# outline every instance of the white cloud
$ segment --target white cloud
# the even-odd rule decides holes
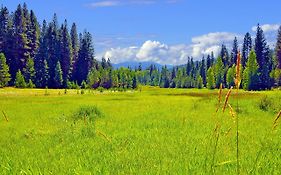
[[[94,2],[87,5],[92,8],[105,7],[115,6],[120,5],[120,2],[118,1],[101,1],[97,2]]]
[[[221,45],[224,44],[228,47],[230,47],[232,44],[235,37],[237,37],[238,41],[242,41],[243,37],[242,35],[232,33],[224,32],[216,32],[214,33],[209,33],[201,36],[193,37],[192,40],[192,48],[193,52],[191,54],[192,57],[198,58],[204,55],[211,54],[209,53],[214,52],[215,56],[219,52]]]
[[[136,61],[140,62],[145,61],[151,61],[162,64],[171,64],[176,65],[185,64],[187,60],[188,56],[190,56],[197,60],[201,59],[202,57],[212,53],[212,51],[216,57],[219,54],[222,44],[226,45],[226,47],[230,50],[232,46],[234,38],[237,37],[240,49],[243,42],[244,35],[240,34],[225,32],[213,32],[215,33],[210,33],[199,36],[193,37],[190,44],[182,44],[170,45],[157,41],[147,40],[140,46],[125,47],[111,48],[98,56],[104,56],[111,59],[113,63],[118,63],[128,61]],[[275,43],[277,31],[280,25],[274,24],[272,25],[266,24],[261,26],[265,32],[265,36],[270,47],[273,48]],[[252,34],[254,42],[255,34]],[[254,27],[251,29],[254,30]]]
[[[260,26],[265,33],[269,32],[273,32],[278,30],[280,26],[279,24],[265,24]],[[256,32],[257,26],[253,26],[252,29],[252,31]]]
[[[216,55],[219,53],[222,42],[223,43],[230,47],[232,43],[235,36],[237,36],[240,41],[242,36],[231,33],[222,32],[222,33],[216,32],[218,33],[211,33],[204,35],[192,38],[192,44],[185,44],[169,45],[162,43],[158,41],[153,41],[149,40],[145,42],[139,47],[133,46],[135,47],[117,48],[112,48],[104,53],[103,56],[107,58],[110,58],[112,62],[117,63],[128,61],[136,61],[140,62],[147,61],[151,61],[162,64],[170,64],[177,65],[186,63],[188,56],[192,56],[195,59],[201,59],[203,55],[209,55],[212,51]]]
[[[100,0],[102,1],[94,2],[87,4],[87,6],[91,8],[108,7],[116,6],[133,5],[147,5],[156,3],[156,1],[154,0],[127,0],[123,1],[119,0]]]

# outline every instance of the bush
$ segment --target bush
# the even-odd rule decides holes
[[[268,96],[263,96],[260,100],[258,106],[259,104],[259,108],[263,111],[267,111],[272,108],[273,104],[273,103],[272,99],[268,98]]]
[[[28,88],[35,88],[35,86],[33,82],[29,79],[29,81],[27,85],[25,86]]]
[[[104,90],[104,88],[102,87],[98,87],[97,89],[101,94]]]
[[[73,118],[75,122],[81,120],[83,120],[91,123],[95,121],[95,120],[104,116],[102,112],[95,106],[83,106],[81,107],[76,111],[72,114],[72,118]]]

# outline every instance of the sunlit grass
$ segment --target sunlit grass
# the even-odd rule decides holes
[[[161,89],[153,87],[143,87],[139,91],[117,92],[106,91],[102,93],[95,91],[85,90],[85,94],[81,95],[80,91],[68,89],[66,95],[63,90],[49,90],[46,96],[46,89],[0,89],[0,110],[1,114],[0,127],[1,131],[0,138],[0,174],[38,173],[47,174],[83,174],[87,173],[98,174],[211,174],[211,170],[214,142],[212,134],[216,123],[214,116],[217,105],[217,90],[179,89]],[[276,90],[264,92],[248,92],[240,91],[238,96],[234,94],[230,95],[229,103],[235,103],[239,97],[239,111],[234,107],[235,112],[239,112],[239,134],[240,170],[241,174],[280,174],[281,158],[281,129],[279,125],[273,132],[272,125],[281,104],[281,92]],[[215,163],[215,174],[236,174],[236,165],[235,132],[232,121],[228,108],[225,113],[217,116],[221,123],[221,135],[218,141]],[[103,113],[103,117],[95,119],[91,125],[82,121],[74,122],[72,115],[82,106],[95,106]],[[266,111],[262,111],[259,107],[260,100],[266,95],[274,104]],[[9,120],[8,123],[2,114],[4,110]],[[223,90],[224,97],[228,90]]]

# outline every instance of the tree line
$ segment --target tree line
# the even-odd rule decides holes
[[[152,64],[147,70],[137,71],[137,80],[142,84],[155,86],[159,86],[163,88],[201,88],[205,87],[210,89],[219,88],[220,84],[229,88],[235,85],[234,81],[236,72],[236,62],[238,55],[241,57],[241,63],[240,67],[242,68],[240,73],[242,78],[241,86],[246,90],[263,90],[270,89],[274,87],[281,86],[281,26],[279,29],[277,39],[276,47],[273,51],[267,43],[262,28],[258,24],[256,35],[254,41],[252,41],[252,37],[249,32],[245,34],[243,43],[240,54],[239,44],[235,36],[232,49],[229,51],[226,46],[222,44],[221,50],[218,56],[215,58],[213,53],[204,57],[199,61],[194,61],[192,57],[188,58],[187,64],[173,67],[172,69],[169,69],[164,65],[161,70],[156,69]]]
[[[136,79],[134,71],[124,68],[117,70],[113,70],[110,60],[104,59],[100,62],[95,59],[94,54],[93,38],[91,34],[85,30],[83,33],[78,34],[76,25],[74,22],[69,29],[66,19],[63,24],[59,24],[58,19],[55,13],[52,20],[48,24],[46,20],[40,25],[35,14],[32,10],[29,11],[25,2],[23,5],[19,4],[14,12],[9,12],[8,8],[2,6],[0,10],[0,87],[13,86],[22,88],[26,87],[33,88],[31,87],[43,88],[47,87],[52,88],[75,88],[79,86],[96,88],[100,87],[109,88],[136,88]]]
[[[0,87],[11,86],[19,87],[40,88],[75,88],[79,87],[88,88],[136,88],[138,84],[155,86],[159,86],[163,88],[201,88],[205,87],[211,89],[218,88],[222,82],[224,87],[229,87],[234,86],[235,68],[238,55],[241,56],[241,68],[242,81],[241,86],[247,90],[261,90],[270,89],[275,86],[281,86],[281,27],[278,31],[277,41],[275,50],[270,49],[266,41],[262,28],[258,24],[254,41],[249,33],[245,34],[241,49],[236,38],[234,38],[233,45],[230,51],[223,43],[219,55],[215,58],[213,52],[199,61],[195,61],[191,56],[187,60],[187,64],[173,67],[171,70],[164,65],[160,71],[155,65],[151,65],[148,69],[143,70],[141,65],[133,70],[131,67],[126,68],[114,69],[109,59],[102,58],[102,61],[97,61],[94,56],[93,36],[87,31],[78,34],[76,25],[74,22],[69,29],[68,24],[66,19],[62,25],[58,23],[57,15],[54,14],[52,21],[48,23],[44,20],[41,25],[37,20],[35,13],[31,10],[29,11],[25,2],[23,5],[19,4],[15,12],[9,12],[8,8],[2,6],[0,10]]]

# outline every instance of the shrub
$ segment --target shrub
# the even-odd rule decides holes
[[[73,118],[75,122],[80,120],[84,120],[85,123],[86,121],[91,123],[95,121],[97,119],[103,117],[103,113],[95,106],[83,106],[81,107],[76,111],[72,114],[72,118]]]
[[[267,111],[272,108],[273,104],[272,99],[268,98],[268,96],[263,96],[260,100],[258,105],[259,107],[262,111]]]

